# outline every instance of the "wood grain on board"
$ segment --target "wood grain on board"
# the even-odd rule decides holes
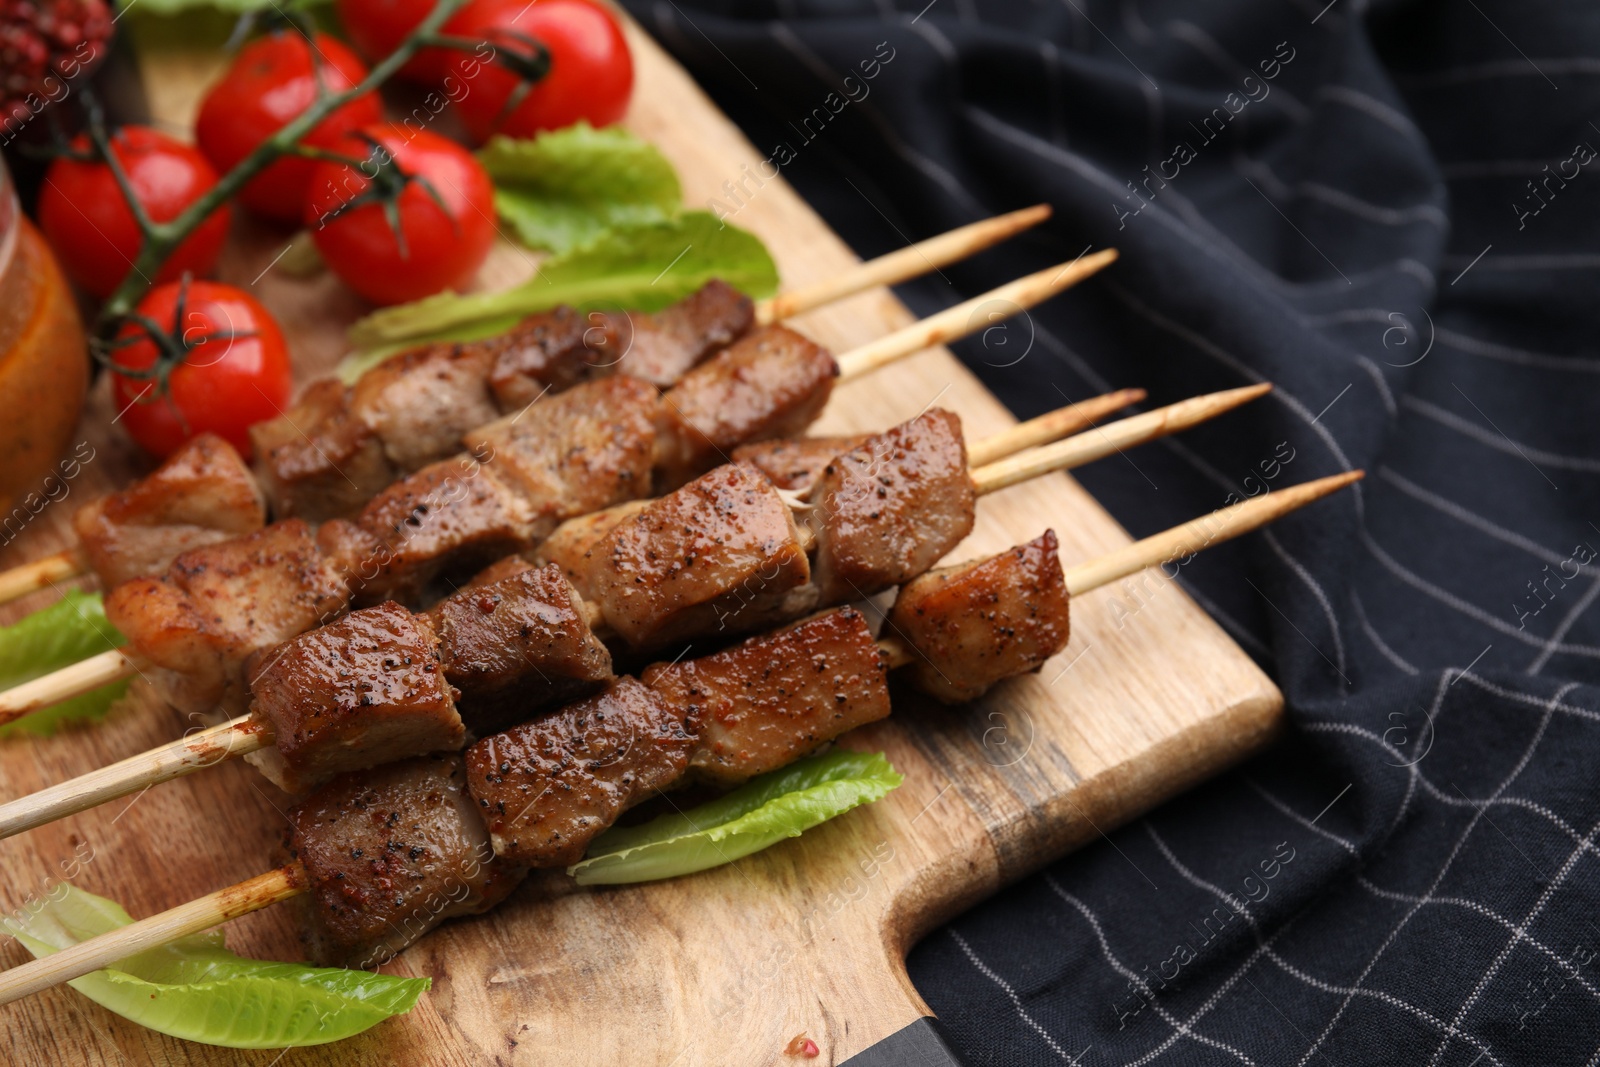
[[[291,1051],[283,1064],[696,1064],[839,1063],[928,1012],[905,976],[904,954],[920,933],[988,894],[1259,749],[1278,723],[1282,697],[1248,657],[1175,586],[1155,573],[1075,603],[1071,646],[1039,674],[1004,685],[975,706],[945,710],[898,691],[893,719],[846,737],[846,746],[886,751],[906,782],[884,800],[738,863],[697,876],[642,886],[583,891],[558,872],[537,876],[495,913],[442,927],[387,968],[435,980],[413,1013],[337,1045]],[[289,800],[242,765],[231,763],[0,844],[0,908],[19,908],[77,859],[74,882],[143,916],[264,870]],[[0,1057],[9,1063],[274,1064],[277,1051],[240,1052],[175,1041],[126,1022],[64,988],[0,1009]],[[763,157],[645,34],[629,26],[639,77],[628,126],[660,147],[679,169],[688,203],[699,206]],[[288,237],[241,220],[222,276],[257,293],[286,327],[302,382],[330,370],[344,352],[343,329],[365,309],[330,276],[298,281],[265,269]],[[951,355],[940,348],[839,389],[818,432],[882,429],[937,403],[959,413],[973,439],[1010,425],[1010,416]],[[992,553],[1054,526],[1068,566],[1126,542],[1126,535],[1071,479],[1057,474],[983,499],[975,531],[954,558]],[[97,727],[0,744],[0,781],[12,797],[171,738],[185,726],[173,712],[133,698]],[[735,217],[770,246],[788,286],[847,269],[856,257],[780,179],[762,183]],[[6,567],[65,545],[71,508],[145,469],[116,431],[102,381],[81,427],[97,454],[64,503],[52,504],[0,558]],[[838,352],[911,321],[903,306],[881,289],[802,317],[798,327]],[[215,58],[164,54],[149,88],[156,117],[186,128]],[[289,913],[276,908],[230,925],[229,947],[254,957],[302,958]],[[482,278],[491,289],[528,275],[537,259],[505,243]],[[784,1048],[802,1032],[821,1048],[817,1059],[790,1058]],[[4,610],[3,622],[52,600],[46,592]],[[25,952],[13,942],[0,949],[0,966],[21,962]]]

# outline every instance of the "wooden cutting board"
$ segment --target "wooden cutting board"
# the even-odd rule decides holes
[[[337,1045],[288,1052],[284,1064],[720,1065],[841,1063],[929,1014],[905,975],[904,954],[921,933],[1000,888],[1232,764],[1265,744],[1280,719],[1282,696],[1250,659],[1180,590],[1155,572],[1075,602],[1071,646],[1038,674],[1003,685],[974,707],[943,709],[898,692],[893,719],[844,738],[847,746],[886,752],[906,782],[883,801],[724,868],[676,881],[596,891],[577,889],[559,871],[536,877],[493,914],[443,927],[389,966],[394,973],[433,976],[433,989],[410,1014]],[[238,762],[181,780],[0,844],[0,908],[16,908],[63,876],[144,916],[266,869],[289,800]],[[243,1053],[180,1042],[132,1025],[63,987],[0,1010],[0,1043],[6,1063],[275,1064],[278,1052]],[[701,205],[758,166],[759,153],[644,32],[629,26],[639,76],[628,126],[660,147],[679,169],[689,205]],[[343,353],[342,329],[364,310],[332,277],[298,281],[266,270],[288,238],[243,220],[221,275],[259,295],[286,327],[302,382],[329,371]],[[958,412],[973,439],[1010,425],[1011,417],[952,356],[940,348],[839,389],[818,431],[878,430],[937,404]],[[1068,566],[1126,543],[1127,535],[1074,481],[1058,474],[984,499],[974,533],[953,558],[992,553],[1054,526]],[[171,710],[132,700],[100,726],[0,744],[0,790],[12,797],[169,739],[186,726]],[[787,286],[846,270],[857,258],[780,178],[762,183],[735,217],[771,247]],[[80,431],[97,451],[66,501],[52,504],[0,558],[5,568],[67,544],[70,510],[146,469],[115,430],[102,381]],[[886,290],[805,315],[798,328],[840,352],[911,320]],[[186,131],[215,57],[166,53],[146,59],[153,115]],[[303,958],[288,911],[271,908],[229,926],[229,947],[260,958]],[[528,275],[535,257],[508,244],[498,250],[482,282],[495,288]],[[821,1049],[811,1060],[784,1050],[803,1033]],[[1,622],[51,601],[48,592],[7,608]],[[13,966],[27,955],[13,942],[0,949],[0,965]]]

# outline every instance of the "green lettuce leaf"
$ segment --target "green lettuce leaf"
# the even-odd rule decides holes
[[[70,590],[59,602],[33,613],[10,626],[0,627],[0,689],[10,688],[124,644],[124,638],[105,618],[101,594]],[[114,683],[40,710],[0,728],[0,739],[23,733],[47,736],[66,723],[102,718],[114,701],[123,695],[127,681]]]
[[[503,292],[465,295],[441,293],[416,302],[378,310],[351,326],[350,340],[356,347],[366,349],[429,338],[455,339],[455,331],[493,321],[506,322],[565,303],[578,307],[654,311],[686,296],[715,277],[757,299],[770,295],[778,284],[777,268],[760,239],[705,212],[685,212],[670,219],[625,225],[606,231],[590,244],[545,260],[537,274],[525,283]]]
[[[496,186],[495,201],[498,213],[529,247],[561,253],[594,241],[609,229],[669,218],[681,208],[681,188],[672,166],[655,147],[618,127],[596,129],[583,122],[530,139],[495,138],[477,154]]]
[[[612,828],[595,839],[585,859],[567,870],[582,885],[642,882],[693,873],[735,861],[862,805],[880,799],[904,780],[881,753],[838,751],[801,761],[751,781],[734,792],[683,813],[666,815],[636,827]]]
[[[432,980],[249,959],[226,951],[221,931],[211,931],[158,947],[71,982],[71,986],[100,1005],[136,1023],[177,1038],[233,1048],[255,1049],[322,1044],[355,1035],[390,1017],[408,1012]],[[115,902],[61,882],[46,899],[0,920],[0,925],[38,958],[133,922],[125,910]]]

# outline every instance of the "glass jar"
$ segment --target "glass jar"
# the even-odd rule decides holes
[[[46,242],[22,212],[8,171],[0,160],[0,514],[9,513],[30,492],[40,487],[44,478],[66,450],[81,414],[90,375],[84,329],[66,279]]]

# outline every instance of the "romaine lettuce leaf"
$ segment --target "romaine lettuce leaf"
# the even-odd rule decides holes
[[[9,688],[124,644],[124,638],[106,619],[100,594],[70,589],[59,602],[29,615],[9,626],[0,627],[0,689]],[[125,692],[128,682],[116,682],[32,713],[0,729],[0,739],[23,733],[47,736],[68,722],[102,718],[111,704]]]
[[[614,828],[596,838],[585,859],[567,870],[581,885],[620,884],[674,877],[708,869],[749,855],[864,804],[878,800],[903,781],[882,753],[840,751],[807,759],[753,780],[733,792],[684,813],[666,815],[636,827]]]

